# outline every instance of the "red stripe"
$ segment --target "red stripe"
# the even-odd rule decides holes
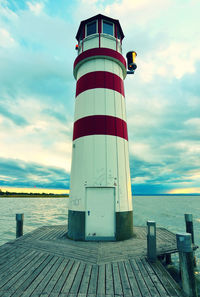
[[[97,88],[104,88],[114,90],[120,93],[124,96],[125,96],[124,91],[124,86],[123,81],[120,77],[115,74],[109,72],[103,71],[97,71],[93,72],[90,72],[84,75],[77,81],[76,88],[76,96],[77,96],[81,93],[87,90]]]
[[[82,118],[78,120],[74,123],[73,137],[73,141],[74,140],[81,137],[92,135],[111,135],[120,137],[125,139],[128,140],[127,125],[125,121],[119,118],[111,116],[101,115],[95,115],[93,116],[89,116]]]
[[[107,48],[92,48],[94,49],[90,49],[83,52],[77,57],[74,63],[74,70],[78,63],[87,58],[97,56],[108,56],[113,58],[117,60],[124,65],[125,69],[127,68],[126,65],[126,61],[122,55],[118,52],[114,50]]]

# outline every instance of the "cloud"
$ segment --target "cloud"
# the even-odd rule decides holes
[[[65,115],[63,110],[59,112],[51,109],[49,108],[45,109],[42,112],[50,117],[51,117],[61,122],[62,123],[66,122],[67,120],[66,113]]]
[[[159,162],[147,162],[142,159],[141,160],[135,156],[131,156],[130,160],[132,183],[132,189],[134,194],[157,194],[161,193],[162,194],[173,193],[173,189],[178,189],[193,188],[198,187],[200,179],[199,176],[199,164],[189,163],[180,162],[178,154],[175,159],[177,158],[177,162],[172,161],[168,163],[164,158]],[[179,192],[182,193],[183,189]]]
[[[165,0],[161,2],[159,0],[155,0],[150,2],[147,0],[139,0],[135,1],[123,0],[123,1],[116,3],[111,4],[106,6],[105,9],[105,14],[108,14],[110,17],[115,16],[117,19],[120,15],[120,20],[124,23],[124,27],[127,28],[130,23],[133,23],[138,24],[143,26],[161,14],[168,8],[171,3],[171,1],[167,0]]]
[[[48,102],[41,102],[41,98],[29,97],[21,99],[17,98],[17,104],[12,107],[12,114],[5,109],[12,105],[12,101],[7,100],[7,105],[4,109],[3,117],[1,119],[1,128],[0,132],[1,144],[0,157],[5,158],[10,158],[14,157],[26,162],[34,162],[50,166],[54,166],[62,168],[69,172],[71,167],[72,127],[72,121],[71,116],[64,116],[63,111],[65,109],[61,103],[55,105],[55,117],[52,104],[52,112],[46,113],[45,111],[49,109],[49,105]],[[60,113],[60,121],[58,119]]]
[[[196,62],[200,60],[200,55],[199,51],[200,47],[200,42],[195,40],[194,42],[193,40],[193,45],[191,45],[191,42],[173,42],[167,47],[169,48],[164,49],[159,52],[158,53],[159,62],[164,61],[166,62],[165,69],[165,74],[167,75],[172,74],[166,69],[170,69],[171,71],[177,79],[179,79],[185,75],[187,73],[193,73],[196,71],[195,66]]]
[[[37,2],[35,3],[31,2],[27,2],[27,4],[31,12],[32,12],[36,15],[38,15],[43,11],[44,5],[44,4],[40,2],[41,3]]]
[[[73,44],[74,36],[73,25],[67,22],[67,19],[63,20],[58,18],[51,17],[44,13],[36,15],[27,9],[26,5],[24,9],[19,8],[11,10],[8,6],[4,6],[2,11],[6,11],[6,15],[1,19],[0,23],[4,31],[2,31],[6,37],[0,41],[5,46],[0,51],[0,65],[1,69],[0,80],[0,99],[8,96],[14,98],[18,95],[28,95],[39,94],[44,96],[43,100],[55,100],[55,97],[66,102],[67,107],[72,104],[70,100],[66,100],[67,96],[71,96],[70,92],[73,92],[73,87],[75,83],[73,78],[71,57],[76,55]],[[30,5],[36,5],[36,2],[28,2]],[[9,45],[9,48],[4,48]]]
[[[69,175],[66,171],[59,168],[46,166],[36,163],[31,162],[27,163],[21,160],[0,158],[0,173],[1,171],[0,180],[0,186],[25,187],[32,187],[36,186],[42,188],[69,188]]]
[[[200,125],[200,117],[198,118],[192,118],[187,120],[184,124],[187,126],[189,126],[193,128],[194,129],[199,129]]]
[[[28,123],[25,118],[21,116],[11,112],[1,105],[0,106],[0,114],[5,117],[11,121],[15,124],[20,126],[24,126],[29,124]]]
[[[7,48],[15,46],[16,43],[14,39],[11,35],[6,29],[2,28],[0,28],[0,47]]]

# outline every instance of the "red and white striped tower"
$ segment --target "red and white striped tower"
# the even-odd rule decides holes
[[[119,21],[100,14],[81,22],[78,32],[76,37],[78,41],[78,55],[74,63],[74,76],[77,81],[76,87],[75,114],[73,136],[73,144],[69,208],[68,219],[68,237],[75,240],[121,240],[129,238],[133,236],[133,212],[129,162],[128,139],[126,118],[124,85],[123,80],[126,76],[126,62],[122,54],[122,40],[124,36]]]

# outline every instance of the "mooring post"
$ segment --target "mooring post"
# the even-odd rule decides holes
[[[178,233],[177,235],[176,233],[177,246],[179,254],[180,270],[183,290],[187,295],[189,297],[197,297],[197,290],[195,277],[194,270],[193,251],[192,246],[191,234],[189,233]]]
[[[194,245],[194,233],[193,222],[193,218],[192,214],[186,214],[183,216],[185,216],[186,232],[191,234],[192,245],[193,243]],[[194,265],[196,268],[196,260],[195,255],[193,250],[193,257]]]
[[[172,263],[171,256],[171,254],[166,254],[165,257],[165,264],[168,265]]]
[[[191,234],[191,238],[193,245],[194,243],[194,237],[193,222],[193,218],[192,214],[185,214],[186,231],[186,232]]]
[[[16,214],[16,238],[21,237],[19,236],[23,236],[23,228],[24,214]]]
[[[147,221],[147,257],[150,262],[156,262],[157,257],[156,248],[156,222],[152,221]]]

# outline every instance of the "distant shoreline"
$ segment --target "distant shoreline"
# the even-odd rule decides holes
[[[47,196],[31,195],[9,195],[5,196],[7,195],[2,195],[1,197],[0,195],[0,199],[3,198],[9,199],[10,198],[45,198],[43,199],[49,198],[53,199],[58,198],[69,198],[69,196],[60,195],[60,196],[51,195]]]
[[[51,199],[56,198],[69,198],[69,194],[31,194],[25,193],[23,194],[2,194],[0,195],[0,199],[3,198],[53,198]]]

